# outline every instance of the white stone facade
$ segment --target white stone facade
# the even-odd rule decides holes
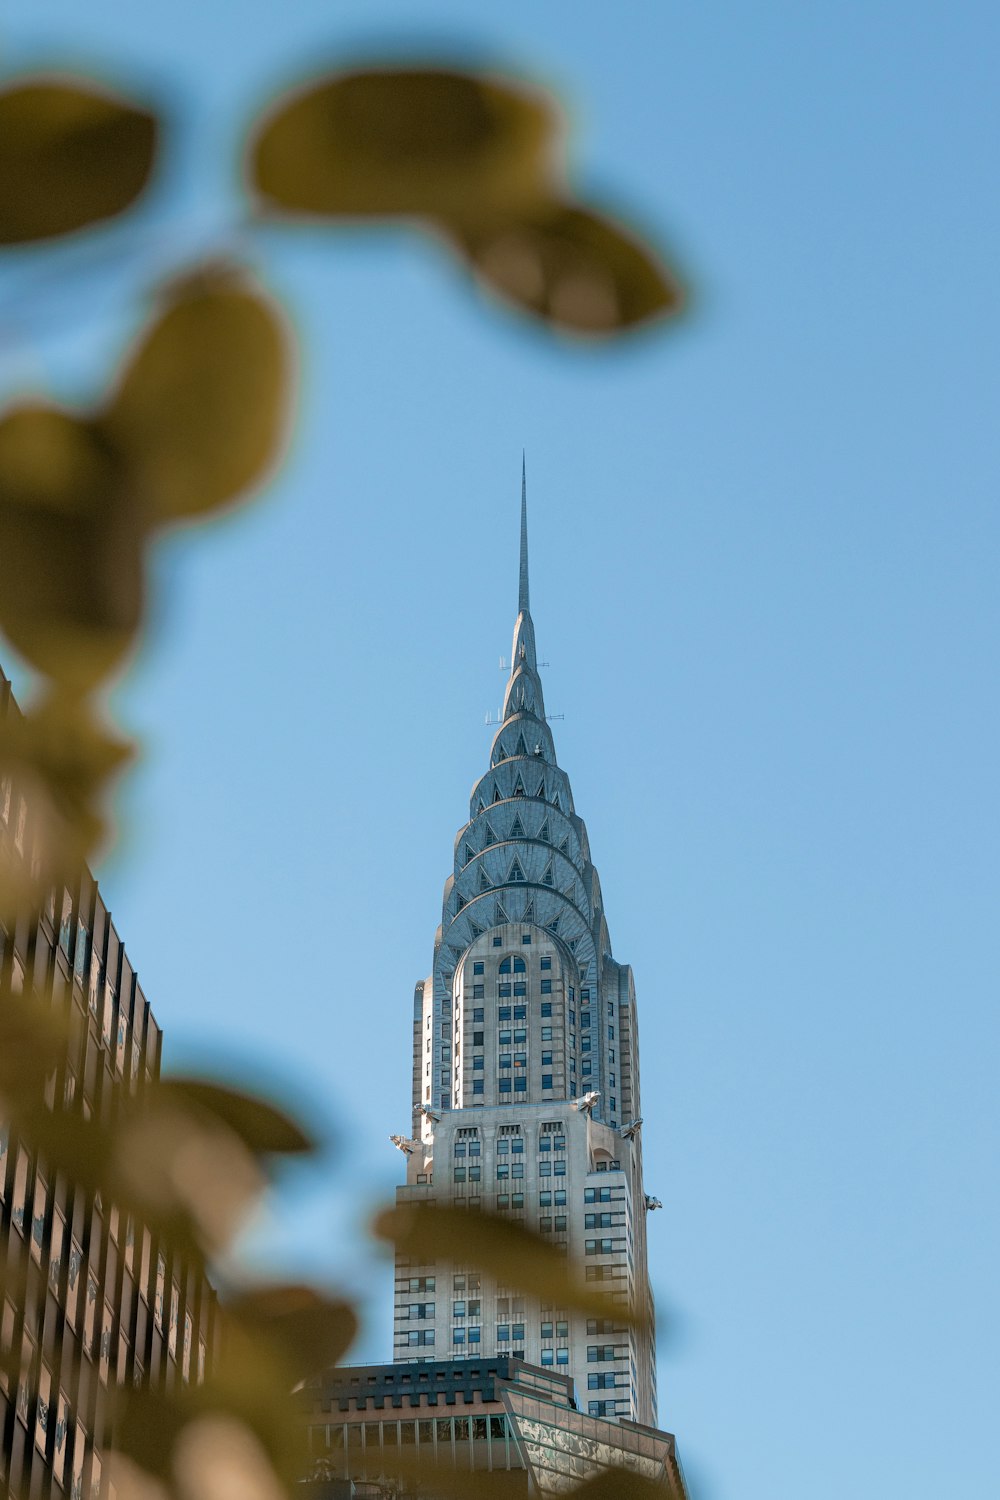
[[[613,959],[600,886],[583,821],[575,813],[568,778],[558,766],[545,712],[528,601],[526,520],[523,493],[519,606],[502,722],[494,738],[488,770],[472,789],[469,820],[456,837],[454,871],[446,883],[432,976],[416,986],[413,1019],[413,1123],[403,1200],[423,1197],[508,1215],[559,1244],[588,1280],[607,1286],[608,1318],[588,1320],[520,1296],[510,1287],[472,1283],[474,1270],[447,1260],[447,1246],[431,1267],[397,1263],[394,1359],[414,1360],[511,1353],[574,1375],[582,1410],[656,1424],[656,1388],[646,1238],[647,1199],[642,1174],[637,1023],[631,970]],[[627,1304],[648,1317],[648,1327],[629,1331],[619,1315]],[[596,1094],[582,1109],[573,1101]]]

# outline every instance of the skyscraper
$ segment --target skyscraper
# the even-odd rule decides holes
[[[574,1377],[584,1410],[593,1415],[656,1423],[656,1378],[646,1233],[646,1214],[657,1205],[643,1186],[636,997],[631,969],[613,958],[599,879],[566,773],[559,766],[545,709],[529,597],[526,497],[522,470],[518,603],[507,692],[487,767],[473,787],[468,820],[455,839],[453,872],[446,881],[432,974],[416,985],[413,1015],[413,1129],[410,1137],[394,1137],[407,1157],[407,1183],[397,1190],[400,1202],[427,1199],[505,1214],[552,1239],[607,1296],[607,1317],[592,1319],[487,1282],[473,1267],[441,1261],[433,1266],[397,1261],[393,1353],[396,1361],[509,1354]],[[627,1306],[641,1314],[638,1326],[628,1326],[620,1316]]]

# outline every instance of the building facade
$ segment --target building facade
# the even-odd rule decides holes
[[[96,1500],[102,1493],[103,1435],[114,1385],[164,1386],[201,1378],[212,1354],[217,1314],[214,1291],[192,1265],[142,1225],[46,1162],[0,1117],[0,1489],[33,1500]],[[51,1086],[51,1098],[80,1108],[85,1117],[113,1122],[120,1104],[159,1074],[162,1035],[94,878],[85,869],[75,886],[49,890],[40,912],[25,913],[9,930],[0,922],[0,1006],[29,989],[71,1018],[71,1042]],[[30,802],[10,777],[0,777],[0,860],[9,866],[32,860],[33,832]],[[7,679],[0,673],[0,716],[18,712]],[[14,1292],[2,1273],[22,1267],[27,1279]]]
[[[544,703],[529,596],[526,502],[522,477],[519,584],[509,681],[487,768],[472,788],[468,818],[455,839],[453,872],[447,880],[431,975],[416,986],[413,1011],[413,1126],[411,1136],[393,1138],[407,1156],[407,1176],[398,1201],[432,1200],[510,1216],[551,1239],[606,1294],[607,1316],[590,1319],[486,1281],[472,1267],[441,1260],[435,1265],[396,1260],[394,1355],[399,1362],[508,1355],[574,1379],[589,1417],[627,1419],[654,1426],[657,1412],[653,1311],[647,1267],[647,1216],[659,1202],[647,1195],[643,1183],[636,1000],[631,969],[613,958],[601,887],[566,772],[559,766]],[[641,1314],[635,1327],[623,1321],[626,1307]]]
[[[306,1385],[298,1397],[309,1431],[314,1463],[312,1483],[303,1487],[312,1500],[347,1500],[347,1496],[433,1495],[435,1469],[495,1475],[490,1494],[513,1497],[564,1494],[607,1471],[636,1473],[657,1486],[672,1500],[684,1500],[685,1491],[672,1435],[628,1420],[595,1417],[577,1410],[571,1377],[531,1366],[506,1354],[492,1359],[436,1360],[415,1365],[355,1366],[332,1370]]]

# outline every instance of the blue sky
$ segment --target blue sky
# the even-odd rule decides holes
[[[146,752],[119,799],[124,833],[101,873],[105,893],[178,1064],[201,1060],[281,1089],[321,1122],[333,1141],[319,1168],[287,1182],[254,1252],[270,1266],[363,1291],[370,1311],[357,1357],[388,1355],[388,1279],[356,1228],[402,1173],[387,1133],[408,1126],[411,986],[427,973],[453,838],[486,757],[515,607],[519,454],[528,449],[533,606],[558,750],[590,832],[617,958],[634,964],[639,995],[648,1186],[666,1205],[651,1223],[652,1275],[662,1305],[661,1422],[677,1434],[695,1500],[790,1500],[992,1493],[999,1309],[997,1200],[998,590],[997,9],[984,3],[608,5],[511,2],[487,16],[452,2],[8,0],[3,36],[6,67],[82,66],[162,101],[174,121],[159,187],[135,222],[37,270],[13,261],[0,307],[10,341],[1,391],[41,387],[71,398],[98,392],[159,269],[236,238],[286,305],[301,338],[301,399],[293,448],[279,478],[251,509],[159,549],[151,637],[116,703]],[[575,183],[643,224],[693,286],[691,313],[675,328],[606,352],[567,350],[479,298],[436,246],[401,231],[279,232],[240,242],[234,164],[246,123],[274,89],[329,62],[410,51],[496,63],[556,89],[570,112]]]

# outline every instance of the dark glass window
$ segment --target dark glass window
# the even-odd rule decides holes
[[[552,983],[551,979],[543,979],[541,982],[541,994],[550,994],[552,991]]]
[[[551,970],[551,956],[542,956],[540,960],[540,966],[541,970]]]
[[[484,975],[484,961],[474,961],[473,970],[474,975]]]
[[[527,1079],[522,1076],[517,1076],[514,1081],[514,1092],[527,1092]]]
[[[472,996],[475,999],[484,998],[485,994],[485,986],[482,984],[474,984]]]
[[[472,1040],[474,1046],[478,1045],[480,1046],[484,1045],[484,1031],[474,1031]]]
[[[543,1002],[540,1009],[542,1017],[552,1017],[552,1006],[551,1002]]]
[[[473,1094],[480,1094],[484,1093],[484,1079],[478,1078],[474,1079],[472,1088]]]
[[[509,1077],[498,1079],[498,1088],[500,1093],[508,1093],[512,1091],[512,1083]]]
[[[511,985],[509,984],[502,984],[498,986],[498,996],[501,998],[509,998],[511,994]]]
[[[551,1089],[554,1087],[552,1074],[542,1074],[541,1085],[543,1089]]]

